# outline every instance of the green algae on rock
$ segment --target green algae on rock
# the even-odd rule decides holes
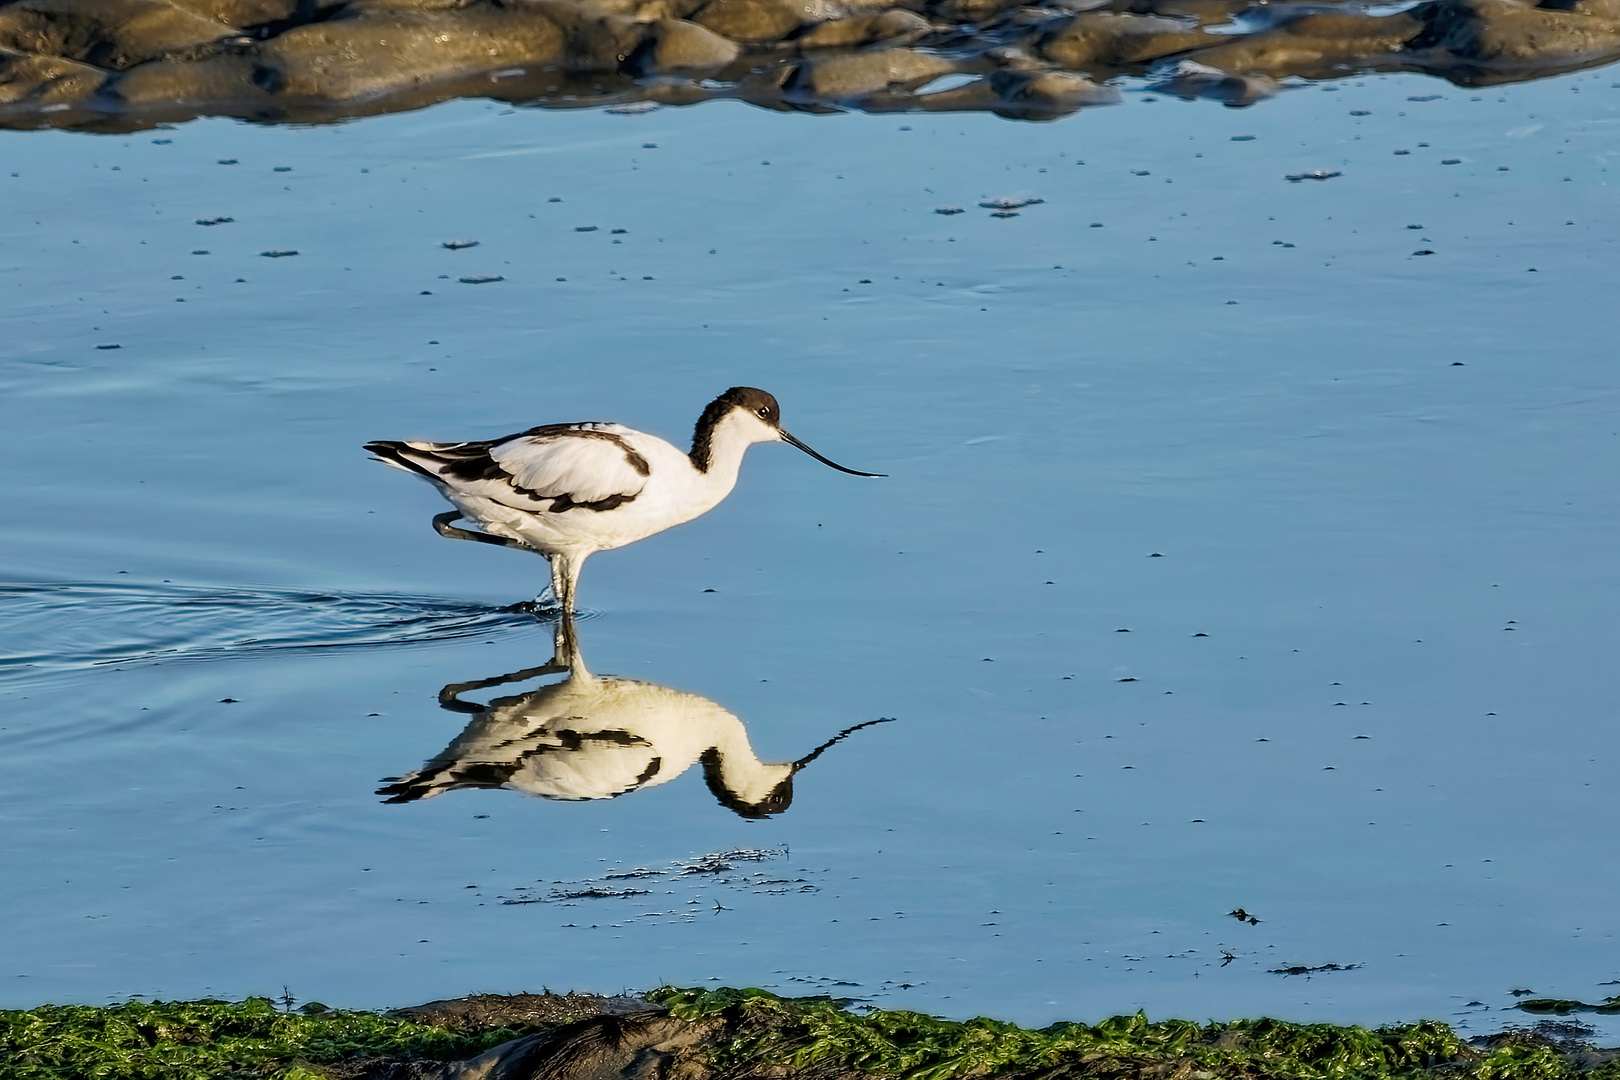
[[[850,1011],[848,1003],[826,997],[787,999],[759,990],[665,988],[639,998],[541,994],[481,995],[382,1014],[334,1010],[312,1002],[297,1012],[277,1010],[271,1000],[131,1003],[106,1007],[54,1006],[0,1013],[0,1080],[100,1076],[177,1080],[212,1078],[416,1080],[743,1080],[760,1076],[781,1080],[946,1080],[1083,1077],[1171,1080],[1416,1080],[1428,1077],[1472,1080],[1620,1080],[1620,1054],[1520,1031],[1466,1043],[1444,1024],[1426,1022],[1375,1029],[1261,1020],[1207,1024],[1121,1015],[1095,1025],[1061,1023],[1037,1030],[982,1018],[956,1023],[909,1011]]]
[[[777,110],[989,111],[1015,119],[1051,119],[1118,98],[1108,79],[1151,75],[1165,92],[1243,106],[1273,94],[1280,78],[1332,79],[1369,71],[1421,71],[1471,86],[1530,79],[1620,59],[1620,0],[1425,0],[1393,11],[1358,0],[1270,6],[1260,0],[334,0],[0,0],[0,126],[130,130],[210,114],[268,122],[315,122],[415,108],[462,95],[561,108],[639,102],[679,104],[729,97]],[[965,77],[967,84],[936,90],[930,85],[946,74]]]

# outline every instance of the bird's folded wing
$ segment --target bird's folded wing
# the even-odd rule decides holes
[[[514,487],[542,498],[566,497],[576,504],[595,503],[617,497],[624,500],[641,493],[650,471],[646,461],[623,437],[605,427],[581,427],[562,433],[519,436],[490,447],[489,458],[511,477]]]

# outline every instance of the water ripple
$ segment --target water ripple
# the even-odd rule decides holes
[[[158,584],[54,583],[0,583],[0,682],[15,682],[53,674],[113,665],[212,661],[294,651],[385,647],[428,644],[527,627],[554,614],[549,604],[527,602],[498,607],[449,598],[390,594],[329,593],[258,587],[210,588]]]

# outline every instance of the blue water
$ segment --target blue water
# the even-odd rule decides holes
[[[1249,111],[1149,98],[1042,126],[975,116],[777,116],[726,103],[632,115],[516,110],[471,101],[329,127],[273,128],[210,120],[133,136],[6,132],[0,144],[0,452],[8,476],[0,680],[0,1005],[281,992],[348,1006],[396,1006],[472,992],[726,982],[1033,1023],[1125,1013],[1377,1022],[1437,1017],[1476,1033],[1514,1021],[1512,989],[1597,1001],[1620,975],[1613,668],[1620,583],[1620,374],[1613,363],[1620,89],[1601,71],[1474,93],[1400,75],[1294,90]],[[786,812],[749,821],[722,807],[697,768],[615,799],[571,803],[482,789],[389,806],[374,791],[443,751],[470,717],[438,707],[439,689],[543,664],[552,632],[525,609],[547,580],[536,557],[437,537],[431,488],[366,460],[368,438],[487,438],[546,421],[609,418],[680,440],[710,397],[738,382],[776,393],[789,429],[835,460],[889,479],[843,477],[781,446],[756,447],[732,498],[698,522],[592,560],[581,582],[581,645],[592,670],[693,693],[738,717],[762,760],[791,762],[851,724],[893,716],[840,742],[798,775]],[[1002,197],[1043,199],[1004,219],[977,204]],[[630,880],[643,895],[566,899]],[[557,679],[466,693],[479,704]],[[1307,977],[1272,970],[1332,963],[1359,967]]]

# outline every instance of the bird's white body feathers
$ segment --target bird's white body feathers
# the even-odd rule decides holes
[[[412,801],[467,787],[502,787],[553,800],[605,799],[668,782],[702,760],[728,802],[749,806],[764,803],[794,772],[794,763],[762,763],[753,751],[741,719],[707,698],[651,683],[592,675],[577,659],[569,678],[524,695],[492,701],[444,751],[418,770],[381,789],[396,801]]]
[[[504,475],[460,476],[445,462],[462,449],[481,444],[405,442],[399,452],[416,467],[385,458],[386,463],[428,476],[463,514],[491,534],[515,539],[547,556],[563,554],[576,562],[597,551],[620,547],[700,516],[722,501],[734,488],[746,448],[756,442],[775,441],[778,434],[745,414],[733,414],[715,427],[709,469],[699,472],[688,454],[661,438],[617,424],[591,423],[516,436],[489,446],[486,455]]]

